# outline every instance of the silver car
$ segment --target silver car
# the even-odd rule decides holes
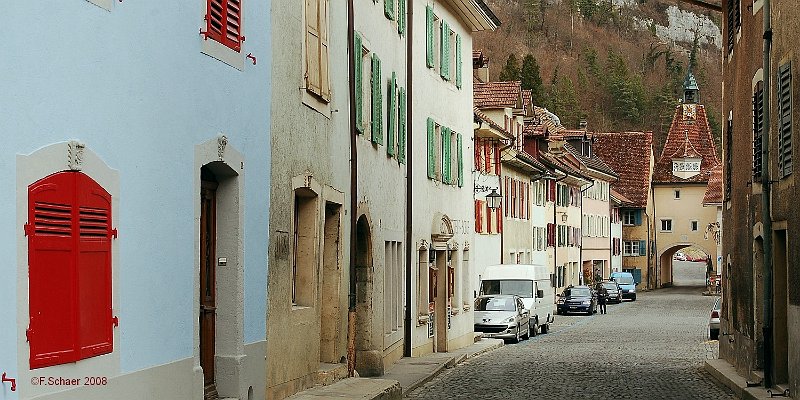
[[[709,340],[718,340],[720,327],[721,298],[722,297],[717,297],[711,311],[709,322]]]
[[[508,339],[516,343],[523,339],[528,339],[529,335],[529,313],[526,309],[520,297],[515,295],[483,295],[476,298],[475,302],[474,323],[474,332],[480,332],[485,337]]]

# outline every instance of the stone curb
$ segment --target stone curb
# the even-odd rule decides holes
[[[737,399],[746,400],[759,400],[772,398],[763,386],[751,387],[747,387],[747,380],[736,372],[735,368],[726,361],[722,359],[716,359],[712,360],[706,360],[705,365],[705,370],[710,373],[713,377],[726,386],[732,391]],[[781,397],[778,398],[791,400],[791,397]],[[773,392],[778,392],[774,388]]]

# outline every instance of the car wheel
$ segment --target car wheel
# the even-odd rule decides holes
[[[529,337],[535,337],[537,334],[537,326],[535,322],[533,325],[529,325],[529,334],[528,332]]]
[[[636,296],[635,293],[632,297],[632,301],[636,301]]]
[[[524,335],[521,336],[521,339],[524,340],[528,340],[530,337],[530,329],[526,329],[524,332]]]
[[[541,326],[541,333],[543,334],[547,334],[549,330],[549,324],[546,324]]]
[[[591,316],[592,314],[593,316],[593,311],[591,307],[587,310],[587,315]]]
[[[714,330],[710,330],[709,335],[710,340],[718,340],[719,334],[719,330],[717,329],[712,329]]]

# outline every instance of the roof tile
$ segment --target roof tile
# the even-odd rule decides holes
[[[651,132],[622,132],[618,133],[594,133],[595,142],[593,148],[595,154],[599,157],[617,173],[619,180],[611,184],[612,188],[620,194],[630,200],[632,207],[645,208],[647,204],[650,179],[650,162],[652,155],[653,137]]]
[[[708,182],[709,172],[719,164],[714,142],[708,122],[706,111],[703,105],[696,105],[696,117],[692,119],[685,116],[682,105],[678,105],[663,150],[655,166],[653,174],[653,183],[663,183]],[[684,157],[684,155],[688,157],[697,156],[702,157],[700,173],[690,178],[685,179],[674,176],[672,172],[672,157]]]
[[[482,109],[489,108],[517,108],[521,106],[521,81],[511,81],[509,82],[499,82],[477,83],[473,84],[474,98],[474,106]]]

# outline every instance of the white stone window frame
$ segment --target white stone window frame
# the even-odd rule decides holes
[[[224,63],[240,71],[244,70],[244,41],[242,41],[239,52],[236,51],[213,39],[198,35],[201,42],[201,53],[207,55]],[[244,8],[240,14],[240,35],[243,35],[245,23],[245,15]],[[203,1],[203,16],[208,16],[207,1]],[[200,31],[204,31],[208,28],[205,25],[205,19],[203,19],[204,25],[200,27]],[[104,0],[87,0],[92,2],[99,1],[106,1]],[[304,46],[302,51],[305,51]]]
[[[639,251],[639,241],[623,240],[623,256],[633,257],[640,256]]]
[[[660,231],[663,232],[672,232],[673,230],[673,219],[671,218],[661,218],[660,221]],[[664,229],[666,225],[668,225],[668,229]]]

